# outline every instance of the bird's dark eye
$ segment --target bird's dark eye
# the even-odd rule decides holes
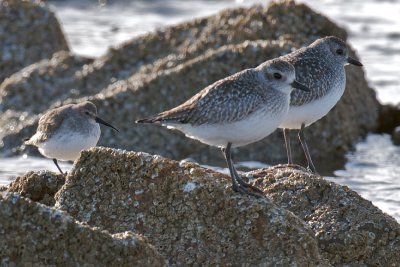
[[[87,115],[91,115],[90,114],[88,111],[85,111],[86,116]]]
[[[339,55],[343,55],[344,53],[343,49],[340,49],[340,48],[336,50],[336,53]]]
[[[282,78],[282,75],[279,73],[275,73],[273,74],[274,78],[278,80]]]

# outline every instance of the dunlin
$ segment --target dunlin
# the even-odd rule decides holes
[[[249,194],[255,196],[260,196],[261,190],[247,183],[238,175],[231,158],[231,148],[241,146],[255,142],[264,138],[276,129],[288,111],[292,87],[308,91],[305,86],[295,80],[295,69],[291,64],[279,59],[273,59],[262,64],[255,68],[245,70],[215,82],[202,90],[184,103],[153,118],[149,118],[136,121],[138,123],[159,123],[170,128],[178,129],[191,138],[196,139],[208,145],[219,147],[224,154],[231,175],[233,191]]]
[[[96,146],[101,133],[99,123],[112,128],[118,132],[118,130],[110,124],[97,117],[97,107],[91,102],[87,101],[79,104],[69,104],[58,108],[52,109],[47,112],[40,118],[37,131],[29,140],[25,141],[25,144],[37,146],[40,153],[46,157],[51,158],[61,173],[63,173],[56,160],[73,161],[79,157],[81,151]]]
[[[293,164],[292,159],[290,146],[289,129],[299,129],[298,135],[308,163],[308,168],[315,173],[317,172],[310,155],[304,134],[304,128],[310,125],[325,116],[335,105],[344,93],[346,82],[346,78],[344,66],[349,63],[358,66],[363,66],[360,62],[350,57],[347,48],[346,43],[337,37],[330,36],[323,38],[317,40],[308,46],[295,51],[280,58],[294,65],[297,80],[307,86],[311,91],[306,93],[296,90],[291,93],[290,107],[288,112],[283,121],[280,123],[279,128],[283,128],[284,137],[287,151],[288,163]]]

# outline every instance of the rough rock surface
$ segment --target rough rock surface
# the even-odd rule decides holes
[[[128,152],[104,148],[93,148],[88,151],[84,151],[72,170],[67,176],[65,184],[56,195],[56,207],[67,212],[78,220],[111,232],[132,231],[144,235],[173,266],[316,266],[322,262],[312,233],[305,224],[291,213],[277,206],[267,199],[259,199],[234,193],[230,188],[230,180],[226,175],[213,172],[191,163],[181,163],[143,153]]]
[[[65,176],[61,174],[56,174],[52,172],[45,171],[41,172],[31,172],[33,171],[27,173],[22,176],[17,177],[12,183],[7,186],[6,192],[14,192],[20,195],[35,201],[39,202],[48,206],[52,206],[55,204],[54,195],[61,187],[65,182]]]
[[[123,232],[111,235],[108,232],[86,226],[76,221],[71,217],[64,213],[33,202],[15,194],[0,195],[0,266],[7,266],[165,266],[165,262],[155,249],[144,237],[128,232]]]
[[[65,102],[80,101],[88,98],[96,103],[104,119],[112,121],[122,131],[117,136],[106,128],[99,144],[121,148],[145,151],[176,159],[193,158],[203,163],[211,164],[222,163],[222,158],[215,149],[186,138],[181,134],[151,125],[134,125],[133,121],[138,118],[152,115],[181,103],[204,87],[213,82],[248,67],[253,67],[268,59],[284,54],[309,43],[322,36],[333,35],[346,39],[346,32],[324,16],[315,12],[303,4],[297,4],[291,1],[273,2],[269,7],[238,8],[224,11],[216,15],[171,27],[139,37],[119,47],[111,49],[106,55],[90,64],[85,64],[76,80],[67,86],[76,88],[79,93]],[[310,149],[316,164],[325,159],[338,158],[348,151],[361,136],[376,128],[379,106],[374,93],[368,86],[361,68],[351,66],[347,68],[347,89],[340,102],[327,116],[306,130]],[[6,136],[3,140],[5,151],[17,153],[26,148],[20,147],[21,139],[32,134],[37,117],[25,110],[46,110],[49,106],[43,101],[36,107],[29,107],[29,102],[22,106],[24,111],[10,111],[7,119],[14,122],[3,126]],[[261,142],[234,150],[235,160],[255,160],[272,163],[286,161],[282,134],[278,131]],[[293,156],[296,161],[303,160],[302,150],[299,143],[293,140]],[[17,124],[19,116],[25,116],[24,122]],[[99,92],[90,96],[86,92]],[[14,89],[19,85],[12,82]],[[56,106],[61,102],[52,102]],[[65,86],[61,89],[69,91]],[[13,120],[12,112],[16,114]]]
[[[377,131],[380,132],[390,133],[394,130],[393,129],[400,125],[400,104],[396,105],[392,105],[388,104],[386,105],[382,105],[380,109],[379,116],[379,125]]]
[[[254,184],[264,189],[265,193],[278,205],[289,210],[309,225],[314,233],[322,256],[327,259],[334,266],[398,266],[400,259],[400,225],[396,220],[381,211],[370,202],[362,198],[348,187],[339,185],[303,171],[290,168],[273,168],[275,169],[258,170],[247,174],[256,179]]]
[[[52,105],[57,101],[61,102],[74,97],[86,95],[93,93],[87,91],[85,87],[77,85],[77,79],[82,75],[81,71],[84,66],[93,62],[93,60],[72,54],[66,51],[61,51],[56,53],[49,59],[44,59],[17,72],[4,81],[0,86],[0,113],[7,110],[24,111],[30,114],[37,114],[43,112],[43,107],[48,107]]]
[[[28,65],[43,59],[51,57],[53,53],[62,50],[68,50],[68,46],[63,34],[60,26],[53,12],[49,10],[45,3],[37,0],[33,1],[21,0],[1,0],[0,5],[0,83],[7,77],[15,72]]]

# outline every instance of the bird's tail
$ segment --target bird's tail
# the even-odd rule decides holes
[[[31,145],[31,138],[25,138],[23,139],[22,140],[24,145]]]
[[[145,119],[140,119],[135,121],[135,123],[154,123],[160,121],[156,118],[143,118]]]

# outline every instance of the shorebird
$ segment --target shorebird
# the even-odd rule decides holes
[[[246,182],[238,175],[231,158],[231,148],[246,145],[262,139],[274,131],[288,111],[291,91],[295,88],[307,91],[309,89],[295,80],[295,70],[292,65],[278,58],[267,61],[255,68],[247,69],[220,80],[208,86],[182,104],[170,110],[162,112],[155,117],[138,120],[135,123],[158,123],[169,128],[174,128],[181,131],[188,137],[209,145],[218,147],[222,150],[229,169],[232,181],[232,187],[234,191],[259,197],[262,191]]]
[[[294,66],[297,80],[310,88],[310,92],[305,93],[301,91],[296,90],[291,93],[291,97],[289,111],[278,127],[283,129],[288,159],[288,164],[293,164],[290,144],[289,129],[299,129],[298,135],[308,163],[308,169],[317,174],[317,172],[310,155],[303,129],[325,116],[335,105],[344,93],[346,82],[346,78],[344,66],[349,63],[358,66],[363,66],[360,62],[350,57],[345,42],[337,37],[330,36],[317,40],[308,46],[281,57],[284,60],[290,63]]]
[[[32,145],[38,147],[40,153],[47,158],[51,158],[60,172],[63,173],[56,160],[73,161],[79,157],[81,151],[96,146],[101,133],[99,124],[105,125],[119,132],[114,126],[97,117],[97,108],[92,102],[86,101],[78,104],[69,104],[47,111],[39,120],[37,131],[32,137],[25,141],[25,145]]]

